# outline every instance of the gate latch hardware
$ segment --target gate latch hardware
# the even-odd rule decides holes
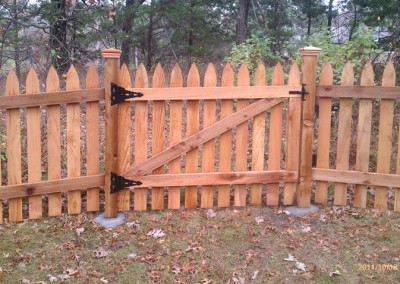
[[[144,94],[140,92],[135,92],[126,90],[125,88],[121,87],[114,83],[111,83],[111,105],[114,105],[123,102],[128,99],[131,98],[142,97]]]
[[[289,91],[289,94],[300,94],[301,96],[302,101],[305,101],[305,95],[309,94],[309,92],[307,92],[305,87],[306,85],[307,84],[302,84],[301,83],[302,87],[301,91]]]
[[[143,182],[130,180],[123,178],[125,177],[120,176],[113,172],[111,172],[111,182],[110,191],[111,193],[115,193],[127,187],[136,186],[143,184],[141,183]]]

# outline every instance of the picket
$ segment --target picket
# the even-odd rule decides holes
[[[99,134],[100,128],[100,115],[99,102],[93,101],[95,102],[87,102],[86,107],[86,147],[87,151],[86,156],[87,162],[86,164],[87,176],[100,174],[99,173],[100,145],[100,138]],[[86,209],[88,212],[95,211],[99,211],[100,207],[100,203],[99,188],[87,188],[87,202]],[[93,89],[99,87],[99,78],[98,74],[94,65],[92,64],[89,68],[87,73],[86,80],[86,89]]]
[[[187,137],[197,133],[199,130],[199,102],[195,101],[187,100],[187,131],[186,135]],[[194,173],[198,172],[198,147],[186,153],[186,173]],[[197,186],[191,186],[186,188],[185,195],[185,208],[197,208],[198,192]],[[200,76],[197,68],[195,64],[192,64],[188,74],[187,81],[187,87],[200,87]]]
[[[118,115],[118,172],[120,173],[128,169],[131,163],[130,156],[130,148],[131,112],[131,106],[130,102],[123,102],[119,104]],[[129,187],[117,192],[117,202],[119,211],[129,211],[130,203],[130,192]],[[131,86],[130,74],[126,64],[123,64],[119,72],[118,81],[118,85],[124,88],[127,88]]]
[[[146,160],[148,155],[147,152],[148,126],[148,102],[135,102],[135,118],[142,118],[140,119],[135,119],[135,160],[135,164],[141,163]],[[134,210],[142,211],[147,209],[147,189],[141,189],[139,188],[134,190]],[[135,79],[135,87],[140,88],[148,88],[148,77],[147,72],[143,64],[140,64],[136,72]]]
[[[332,104],[332,98],[319,98],[319,108],[318,127],[317,162],[317,168],[329,169],[329,159],[331,136],[331,126]],[[328,182],[324,181],[316,181],[315,203],[326,204],[328,199]],[[323,67],[321,72],[320,79],[320,85],[325,86],[329,86],[333,85],[333,70],[330,62],[326,62]]]
[[[301,125],[301,116],[302,102],[300,98],[294,98],[289,100],[288,105],[287,117],[286,150],[285,162],[286,160],[286,170],[291,171],[291,170],[298,171],[299,167],[300,147],[298,141],[298,137],[301,137],[301,133],[300,129]],[[297,184],[293,183],[286,183],[284,188],[283,203],[285,205],[293,205],[295,201],[296,194]],[[289,85],[299,85],[301,80],[300,75],[300,70],[297,64],[295,62],[291,68],[289,74]]]
[[[169,131],[170,135],[170,147],[180,142],[182,138],[182,101],[174,101],[176,100],[170,102],[170,127]],[[180,195],[182,190],[178,187],[169,187],[168,192],[168,209],[180,209],[181,199]],[[183,77],[181,69],[176,63],[172,70],[170,78],[170,88],[183,88]],[[177,158],[169,163],[168,169],[170,174],[177,174],[181,172],[181,158]]]
[[[215,150],[215,139],[207,142],[203,145],[202,167],[202,171],[206,173],[209,172],[214,172]],[[204,108],[203,129],[215,123],[216,119],[216,100],[205,100],[204,104]],[[203,185],[201,193],[201,208],[213,208],[213,195],[214,187],[209,185]],[[217,79],[215,69],[213,65],[209,64],[205,73],[204,78],[204,87],[216,87],[217,83]]]
[[[249,138],[249,133],[248,122],[246,121],[236,127],[236,143],[235,147],[236,151],[235,162],[235,171],[247,171],[247,157]],[[246,185],[236,185],[234,193],[234,206],[246,206]],[[244,62],[240,67],[237,75],[238,77],[237,86],[250,86],[250,75],[247,67]],[[237,101],[237,111],[244,109],[245,107],[249,105],[249,101],[245,99],[241,99]]]
[[[372,112],[372,99],[360,99],[359,102],[358,128],[357,131],[357,144],[356,163],[355,170],[357,171],[368,172],[369,168],[369,161],[371,134]],[[358,184],[355,185],[354,202],[354,207],[360,207],[365,208],[367,204],[367,186]],[[364,66],[361,76],[360,86],[374,86],[374,74],[372,66],[370,62]]]
[[[268,170],[279,170],[281,161],[282,134],[283,110],[283,103],[273,107],[271,110],[270,117],[269,145]],[[272,206],[277,206],[279,203],[279,184],[269,184],[267,192],[267,205]],[[284,84],[284,74],[282,66],[279,62],[275,67],[272,76],[272,80],[271,85],[275,86],[279,86]]]
[[[78,102],[73,104],[68,104],[67,107],[67,174],[69,178],[75,177],[79,177],[81,173],[80,156],[80,106]],[[68,192],[68,214],[79,214],[81,211],[81,191],[79,190]],[[66,90],[71,91],[80,89],[79,77],[75,68],[72,64],[67,74],[66,83]]]
[[[7,157],[8,179],[8,184],[20,184],[22,181],[21,156],[21,138],[20,115],[20,110],[18,109],[9,109],[6,111],[7,129]],[[9,222],[15,222],[22,221],[22,198],[9,199]],[[19,82],[14,70],[11,70],[6,81],[6,88],[5,92],[6,96],[16,96],[20,94],[19,87]]]
[[[61,177],[61,151],[60,122],[61,118],[60,113],[60,105],[49,105],[47,108],[47,125],[48,169],[48,180],[59,180]],[[48,212],[49,216],[59,216],[62,212],[61,193],[52,193],[48,195]],[[55,69],[51,67],[48,72],[46,83],[46,92],[54,92],[59,91],[60,87],[59,78]]]
[[[232,129],[220,135],[219,150],[219,172],[231,172],[232,160]],[[220,185],[218,189],[218,207],[230,207],[230,185]],[[234,85],[234,74],[233,69],[230,63],[227,63],[223,70],[221,81],[221,87],[230,87]],[[221,120],[227,117],[233,113],[233,100],[221,100]]]
[[[349,168],[350,147],[351,131],[351,125],[352,121],[351,117],[352,113],[352,98],[340,98],[339,114],[338,139],[337,149],[336,168],[338,170],[348,170]],[[346,205],[347,189],[347,184],[341,183],[336,183],[335,187],[334,200],[334,205]],[[354,75],[353,68],[351,62],[347,62],[342,73],[341,86],[352,86],[354,83]]]
[[[379,133],[378,140],[377,173],[390,173],[390,168],[392,149],[393,116],[394,108],[394,100],[388,99],[382,99],[380,106]],[[382,87],[391,87],[395,86],[396,78],[395,70],[392,62],[390,61],[386,66],[383,73],[382,80]],[[374,207],[383,210],[387,210],[387,193],[388,189],[385,187],[379,187],[379,186],[375,188],[375,198]]]
[[[254,117],[253,123],[252,142],[252,171],[262,171],[264,168],[265,129],[266,125],[266,111]],[[250,205],[262,205],[262,184],[256,184],[252,183],[250,190]],[[264,64],[259,64],[255,73],[255,86],[262,86],[266,85],[266,70]]]

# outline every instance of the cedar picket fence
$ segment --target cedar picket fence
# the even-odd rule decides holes
[[[384,72],[382,87],[373,87],[373,72],[370,65],[366,66],[361,77],[361,87],[354,86],[354,76],[351,64],[346,64],[342,77],[342,86],[334,86],[332,68],[327,62],[321,72],[320,85],[316,86],[316,57],[319,51],[303,49],[303,79],[310,94],[306,96],[303,109],[300,95],[288,95],[289,90],[300,90],[300,68],[294,63],[288,76],[288,86],[284,86],[284,71],[279,63],[274,67],[271,86],[266,86],[266,71],[264,65],[260,65],[254,75],[254,86],[250,86],[250,76],[246,66],[242,65],[237,72],[237,86],[234,88],[234,72],[230,64],[225,65],[219,88],[214,67],[211,63],[205,72],[203,88],[197,67],[193,64],[188,74],[185,88],[181,69],[176,64],[171,73],[168,88],[162,66],[158,64],[150,86],[146,69],[141,64],[135,75],[135,86],[131,89],[130,74],[125,64],[117,73],[117,61],[119,54],[116,50],[105,50],[105,87],[114,82],[128,90],[143,92],[145,96],[110,107],[111,88],[99,88],[99,78],[93,65],[89,68],[86,78],[86,88],[79,91],[79,78],[73,65],[67,75],[65,91],[59,91],[59,79],[54,69],[50,68],[46,83],[46,92],[40,94],[39,81],[34,70],[30,70],[26,83],[26,96],[20,96],[18,80],[12,70],[7,78],[6,97],[0,97],[0,107],[6,109],[7,127],[7,167],[8,185],[0,186],[0,200],[8,200],[8,220],[14,222],[23,220],[23,202],[28,202],[28,219],[41,219],[44,210],[43,195],[47,195],[48,215],[78,214],[82,211],[100,211],[100,188],[105,186],[106,216],[113,217],[117,211],[138,210],[147,210],[149,202],[153,210],[164,209],[195,208],[199,206],[203,208],[255,205],[276,206],[280,204],[307,207],[311,201],[311,180],[316,180],[314,202],[326,204],[330,197],[329,182],[334,182],[334,205],[347,205],[347,184],[355,184],[354,207],[367,207],[367,186],[376,186],[375,208],[387,209],[387,187],[400,186],[400,159],[397,153],[397,173],[391,172],[390,161],[396,142],[392,133],[394,123],[393,108],[400,95],[400,88],[394,86],[395,76],[393,65],[389,63]],[[369,157],[370,153],[372,107],[373,102],[380,103],[377,172],[369,172]],[[336,162],[329,159],[332,128],[331,118],[332,98],[340,99]],[[115,193],[110,192],[110,172],[116,172],[128,179],[138,180],[143,184],[134,186],[133,195],[128,188]],[[357,151],[355,168],[349,164],[353,104],[358,104]],[[41,136],[41,115],[47,118],[47,181],[42,177]],[[27,171],[23,174],[21,152],[21,108],[26,108]],[[313,140],[315,95],[319,101],[317,160],[316,168],[311,167]],[[65,141],[61,141],[62,126],[60,122],[62,105],[66,105]],[[104,151],[106,157],[105,174],[100,174],[100,158]],[[400,191],[396,188],[394,210],[400,210]],[[81,157],[81,138],[86,140],[86,157]],[[99,131],[105,131],[106,147],[101,146]],[[3,202],[0,202],[0,223],[3,222]],[[86,209],[82,201],[82,190],[86,190]],[[61,192],[67,192],[67,206],[65,206]],[[22,174],[28,175],[27,183],[22,183]],[[86,175],[82,176],[81,165],[85,165]],[[66,144],[66,155],[61,150],[62,143]],[[66,170],[68,176],[61,179],[61,173]],[[61,159],[68,160],[62,169]],[[86,132],[80,130],[84,124]]]

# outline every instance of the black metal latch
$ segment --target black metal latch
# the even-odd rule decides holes
[[[125,88],[121,87],[114,83],[111,83],[111,105],[114,105],[123,102],[128,99],[131,98],[142,97],[144,94],[140,92],[135,92],[126,90]]]
[[[302,84],[301,83],[302,87],[301,91],[289,91],[289,94],[300,94],[301,96],[302,101],[305,101],[305,95],[309,94],[309,92],[307,92],[305,87],[306,85],[307,84]]]
[[[143,184],[141,183],[143,182],[130,180],[123,178],[125,177],[120,176],[113,172],[111,172],[111,182],[110,191],[111,193],[115,193],[127,187],[136,186]]]

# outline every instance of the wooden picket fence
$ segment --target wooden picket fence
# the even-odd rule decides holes
[[[100,211],[104,187],[106,216],[113,217],[117,211],[157,209],[202,208],[256,205],[272,206],[297,204],[302,207],[308,207],[312,198],[311,179],[316,181],[314,203],[326,204],[332,196],[330,183],[334,183],[334,205],[346,205],[350,197],[347,184],[355,184],[353,206],[367,207],[367,187],[375,187],[375,208],[387,209],[387,187],[394,188],[400,185],[400,153],[392,153],[398,142],[398,135],[392,135],[393,126],[398,124],[399,117],[394,115],[394,108],[400,96],[400,88],[395,86],[394,66],[389,63],[384,72],[382,87],[375,87],[372,68],[368,64],[361,75],[361,86],[355,86],[352,66],[349,62],[342,73],[342,86],[334,86],[332,68],[327,62],[321,73],[320,84],[316,86],[316,52],[303,54],[303,76],[295,63],[288,74],[288,84],[284,85],[285,75],[279,62],[274,68],[271,85],[267,86],[265,65],[259,65],[254,75],[254,86],[250,86],[251,77],[245,64],[240,67],[236,76],[230,63],[224,67],[218,88],[215,67],[209,64],[202,80],[196,65],[192,65],[185,80],[179,65],[173,67],[167,83],[165,73],[161,65],[156,66],[151,83],[146,69],[141,65],[133,76],[135,85],[130,82],[131,75],[125,65],[117,69],[118,51],[108,49],[105,54],[105,88],[100,88],[96,68],[92,65],[87,72],[85,89],[80,90],[81,83],[74,67],[67,74],[65,91],[60,91],[60,81],[54,69],[50,68],[45,85],[46,91],[41,94],[39,80],[34,70],[30,69],[26,82],[26,95],[20,95],[19,82],[13,71],[8,74],[5,97],[0,97],[0,107],[6,111],[7,184],[0,185],[0,224],[5,218],[13,222],[25,219],[39,219],[44,215],[78,214],[84,211]],[[111,106],[111,83],[115,83],[129,91],[141,92],[143,96]],[[135,186],[111,193],[111,175],[112,171],[127,179],[139,181]],[[380,108],[379,134],[377,140],[371,131],[373,108],[379,102]],[[378,143],[376,172],[372,172],[369,157],[374,152],[372,140]],[[301,76],[309,94],[303,103],[300,95],[292,95],[288,91],[300,91]],[[356,165],[349,165],[352,137],[356,137]],[[332,123],[332,106],[337,97],[339,101],[338,123]],[[400,191],[396,188],[394,210],[400,210]],[[315,98],[318,98],[319,108],[318,123],[314,123]],[[316,168],[311,167],[313,148],[317,156]],[[337,141],[332,140],[332,128],[338,127]],[[6,200],[8,215],[3,217],[3,204]],[[21,153],[21,146],[26,147],[26,162]],[[397,167],[391,167],[392,157],[396,157]],[[314,126],[318,138],[315,146],[313,136]],[[333,152],[338,153],[334,162],[329,155]],[[26,132],[21,127],[21,120],[26,123]],[[46,131],[41,126],[43,122],[47,123]],[[27,176],[27,180],[22,183],[22,176]],[[100,162],[105,156],[105,166]]]
[[[333,86],[333,73],[331,65],[328,61],[324,66],[320,78],[320,84],[317,89],[316,95],[319,99],[319,114],[317,152],[317,164],[313,171],[312,178],[316,180],[315,199],[316,203],[326,204],[328,200],[328,182],[333,182],[334,191],[333,195],[334,205],[348,205],[348,200],[352,200],[353,206],[366,208],[368,199],[368,189],[370,189],[375,208],[386,210],[388,206],[388,188],[394,189],[394,197],[393,206],[396,211],[400,211],[400,145],[399,140],[400,88],[395,86],[396,76],[393,64],[389,62],[385,68],[383,73],[381,86],[374,86],[374,72],[370,63],[366,64],[360,78],[360,86],[354,86],[354,73],[352,65],[349,61],[343,69],[340,86]],[[339,100],[338,119],[337,123],[332,123],[332,98]],[[336,144],[335,159],[329,159],[333,142]],[[337,139],[331,139],[333,134],[332,127],[337,127]],[[377,121],[379,116],[379,124],[377,129],[373,129],[373,120]],[[351,196],[349,194],[349,185],[354,185]],[[351,151],[355,157],[350,159]]]

